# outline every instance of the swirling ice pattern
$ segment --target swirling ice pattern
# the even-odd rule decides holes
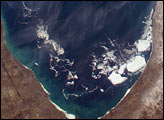
[[[101,31],[105,25],[111,24],[113,22],[106,24],[105,21],[107,16],[112,20],[109,16],[109,14],[115,14],[118,12],[113,12],[127,7],[132,2],[120,2],[120,4],[115,4],[111,2],[111,5],[103,7],[101,8],[96,2],[94,7],[87,7],[87,9],[83,9],[84,6],[89,6],[89,3],[83,3],[76,11],[74,10],[69,16],[60,16],[60,13],[62,11],[61,2],[57,2],[51,6],[47,13],[49,13],[53,10],[56,12],[51,16],[47,19],[38,15],[44,6],[34,8],[22,1],[21,4],[23,8],[23,18],[33,19],[33,28],[35,28],[35,33],[37,38],[36,45],[38,54],[47,49],[48,55],[46,61],[48,68],[53,74],[53,80],[45,77],[48,82],[52,82],[54,80],[64,83],[62,86],[52,85],[54,90],[46,89],[45,88],[44,80],[41,85],[43,88],[51,98],[50,101],[60,110],[65,112],[68,118],[73,118],[78,115],[84,118],[96,118],[104,115],[109,108],[105,106],[106,102],[109,102],[107,106],[110,106],[110,110],[116,103],[114,98],[118,99],[116,102],[123,100],[116,95],[126,95],[126,93],[130,91],[131,85],[128,84],[134,83],[133,76],[137,76],[143,72],[147,62],[147,55],[150,53],[152,45],[152,22],[153,8],[147,17],[145,17],[141,24],[144,26],[142,34],[139,39],[131,43],[126,41],[120,43],[119,38],[114,40],[112,35],[106,34],[102,37],[95,38],[93,34],[100,34],[96,31]],[[36,59],[33,64],[34,68],[40,68],[42,65],[39,59]],[[31,24],[28,19],[24,21],[19,21],[20,24],[25,25]],[[60,93],[59,98],[52,98],[55,93]],[[95,13],[96,7],[97,4],[99,8]],[[67,106],[76,106],[70,109]],[[57,35],[61,33],[61,32],[66,34],[60,34],[63,36]],[[14,7],[9,3],[8,3],[10,7]],[[63,22],[66,17],[68,17],[65,22]],[[78,23],[73,24],[73,20]],[[124,91],[121,93],[115,93],[120,91]],[[99,111],[100,107],[104,110]],[[97,102],[97,105],[91,105]],[[89,108],[88,106],[92,106],[94,108]],[[82,115],[85,110],[86,114]],[[53,9],[53,5],[57,8]],[[94,17],[90,17],[93,13]],[[120,17],[120,21],[124,18]],[[50,32],[54,30],[56,33]],[[104,105],[104,109],[100,106]],[[58,104],[55,104],[55,99]],[[88,100],[92,103],[87,103]],[[60,17],[61,20],[56,19]],[[89,22],[93,20],[93,23]],[[122,22],[117,25],[119,25],[124,22]],[[120,28],[117,26],[116,24],[116,28]],[[64,6],[69,8],[69,6]],[[66,11],[66,13],[70,11]]]

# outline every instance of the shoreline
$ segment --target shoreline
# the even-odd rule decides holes
[[[160,65],[156,59],[159,56],[155,54],[158,52],[160,53],[163,51],[160,51],[161,47],[158,50],[158,46],[163,46],[158,42],[157,41],[163,40],[161,39],[158,40],[159,35],[158,37],[156,34],[160,31],[157,32],[156,27],[156,21],[160,18],[156,18],[156,17],[160,11],[158,10],[160,5],[163,6],[163,2],[161,3],[158,1],[156,5],[154,14],[153,15],[153,32],[152,30],[153,38],[152,50],[151,54],[144,71],[137,82],[134,84],[132,88],[128,95],[126,96],[125,97],[116,108],[110,111],[107,115],[103,117],[104,119],[109,118],[113,119],[128,118],[138,119],[148,118],[154,118],[158,117],[158,116],[148,115],[150,111],[156,111],[159,109],[149,110],[147,107],[151,106],[151,104],[146,105],[148,104],[145,103],[150,103],[146,97],[147,95],[152,93],[148,93],[149,91],[150,90],[154,92],[156,92],[156,88],[155,90],[152,86],[154,86],[153,83],[151,84],[150,80],[152,81],[156,81],[156,79],[161,82],[163,82],[163,80],[158,78],[152,77],[151,76],[153,75],[158,76],[158,72],[152,69],[155,68],[156,64],[157,66],[161,66]],[[158,105],[160,104],[161,106],[163,100],[161,96],[163,96],[163,92],[161,92],[158,90],[160,93],[160,101],[155,101],[155,100],[154,96],[151,96],[155,103],[155,106],[160,109],[163,109],[163,106],[162,108]],[[162,74],[163,69],[159,69],[158,71],[160,71],[160,76],[163,77]],[[164,116],[163,115],[163,111],[159,116]],[[146,83],[143,84],[143,82],[148,82],[146,86]],[[130,106],[128,110],[126,106]],[[155,83],[157,87],[157,84],[159,87],[159,84]],[[163,65],[163,61],[161,59],[161,61]],[[162,83],[160,87],[164,87],[162,85]],[[140,96],[140,92],[144,92],[141,94]],[[151,70],[156,72],[151,72]],[[154,62],[157,62],[155,65]],[[157,39],[157,40],[155,42],[155,39]],[[157,113],[153,113],[151,114],[155,114]],[[126,112],[124,111],[125,109],[126,111]],[[121,115],[118,114],[123,114]],[[152,116],[150,117],[147,116]],[[162,89],[160,90],[162,91]],[[138,97],[138,101],[137,99]],[[164,117],[160,117],[162,118]],[[161,36],[162,37],[162,34]],[[150,98],[150,95],[149,96]]]
[[[69,119],[75,119],[75,116],[71,114],[69,114],[65,111],[62,109],[57,105],[53,102],[52,101],[48,96],[49,103],[50,101],[51,103],[54,107],[57,107],[55,108],[64,113],[65,117],[67,117]],[[20,64],[26,69],[30,71],[31,72],[32,72],[32,73],[35,77],[35,78],[40,85],[44,92],[48,95],[50,95],[50,93],[46,90],[42,84],[42,83],[39,82],[36,77],[33,71],[32,71],[33,70],[24,65],[20,63],[18,64]],[[5,38],[5,31],[6,33],[4,25],[4,22],[1,18],[1,25],[3,26],[2,30],[3,32],[3,36],[2,34],[3,38]],[[6,43],[4,39],[5,47],[6,45]],[[10,55],[17,61],[12,55],[12,54]]]
[[[1,110],[2,118],[6,119],[11,118],[52,118],[50,119],[55,118],[59,119],[60,118],[64,119],[66,118],[63,112],[61,112],[50,102],[46,92],[39,83],[36,78],[32,70],[18,62],[9,52],[6,46],[4,38],[5,36],[5,27],[4,29],[2,18],[1,19],[1,55],[2,59],[1,64],[1,70],[4,72],[1,72],[1,91],[2,89],[1,96],[1,103],[2,107]],[[6,103],[6,99],[10,100],[11,101]],[[16,77],[18,79],[13,79]],[[12,106],[10,105],[14,106],[16,107],[10,107]],[[29,91],[33,90],[33,92]],[[16,99],[17,101],[14,100]]]
[[[49,99],[49,100],[59,111],[63,112],[68,119],[76,119],[75,115],[71,114],[69,114],[57,105]]]
[[[53,105],[54,107],[55,105],[56,109],[58,109],[60,111],[64,113],[65,117],[67,117],[69,119],[75,119],[75,115],[71,114],[69,114],[57,105],[53,102],[52,101],[48,96],[49,103],[50,101]],[[44,88],[43,84],[38,81],[33,71],[31,71],[33,70],[24,65],[19,62],[24,68],[32,72],[32,73],[35,77],[35,78],[40,85],[44,92],[48,95],[50,95],[50,93]],[[1,21],[2,26],[3,24],[3,36],[2,34],[3,38],[5,38],[5,34],[6,30],[5,32],[4,22],[2,18]],[[6,43],[4,39],[4,41],[6,47]],[[14,58],[12,54],[10,55]]]
[[[143,72],[141,72],[141,74],[134,84],[133,84],[131,88],[127,89],[126,93],[125,94],[117,104],[112,108],[108,111],[107,111],[105,115],[101,117],[98,117],[98,119],[102,119],[109,113],[111,113],[109,112],[115,109],[116,109],[117,105],[118,107],[119,105],[129,93],[133,88],[135,86],[139,79],[141,79],[141,76],[144,74],[146,73],[144,73],[147,66],[147,64],[148,64],[152,54],[153,48],[153,44],[152,46],[152,51],[151,52],[148,60],[145,67],[143,68]],[[154,10],[153,15],[155,12],[154,8],[153,10],[153,12]],[[153,19],[153,16],[150,18]],[[153,35],[153,30],[152,33]],[[150,12],[150,14],[151,14],[151,13]],[[152,24],[153,26],[153,23]],[[152,39],[153,39],[153,38],[152,37]]]

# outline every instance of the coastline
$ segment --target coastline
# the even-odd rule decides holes
[[[133,86],[132,87],[128,89],[123,97],[111,110],[107,111],[105,115],[101,117],[97,118],[100,119],[104,119],[105,116],[109,113],[111,113],[109,112],[117,108],[118,105],[119,107],[119,105],[124,99],[133,88],[138,81],[138,80],[133,84]],[[144,72],[146,68],[146,65],[143,69],[143,71],[138,79],[142,79],[141,78],[141,76],[146,73],[144,73]],[[148,64],[150,59],[148,59],[147,64]],[[150,56],[151,58],[152,53],[151,51]],[[153,50],[153,45],[152,47],[152,52]],[[153,19],[153,16],[150,17]],[[154,11],[154,9],[152,10]],[[152,13],[154,14],[154,12]],[[151,13],[150,12],[150,14],[151,14]]]
[[[122,118],[135,119],[159,119],[163,118],[163,90],[160,88],[163,88],[163,67],[162,69],[163,61],[163,39],[162,37],[163,29],[160,24],[163,24],[163,18],[162,20],[163,14],[163,2],[158,1],[156,6],[154,15],[153,16],[153,40],[152,51],[151,56],[148,62],[147,66],[137,82],[134,84],[131,90],[128,94],[120,103],[120,104],[113,109],[106,115],[102,118],[105,119],[118,119]],[[159,99],[154,98],[157,94]]]
[[[50,102],[48,96],[44,90],[36,79],[33,72],[28,68],[19,63],[16,59],[15,60],[6,47],[5,41],[4,39],[5,31],[3,26],[2,19],[1,20],[1,72],[1,105],[1,109],[2,119],[21,118],[31,119],[32,118],[40,118],[45,119],[47,118],[66,119],[66,118],[63,112],[61,112]]]
[[[63,114],[64,112],[64,116],[69,119],[75,119],[75,116],[71,114],[69,114],[58,106],[53,102],[51,101],[49,97],[47,95],[49,95],[51,94],[44,88],[44,87],[36,78],[33,71],[31,71],[33,70],[20,63],[19,64],[23,67],[25,67],[23,68],[28,70],[33,74],[34,78],[39,84],[43,91],[47,94],[46,97],[47,96],[48,100],[57,110],[62,112]],[[2,38],[1,41],[4,37],[5,39],[5,29],[3,25],[3,23],[4,25],[3,20],[1,20],[1,24],[2,34],[1,32],[2,36],[1,36]],[[6,47],[6,43],[4,39],[3,41]],[[14,58],[11,54],[10,55]]]
[[[138,99],[133,97],[135,96],[131,95],[133,94],[135,90],[132,90],[137,88],[136,87],[140,85],[143,82],[136,82],[138,83],[134,85],[135,87],[131,90],[128,95],[126,95],[124,99],[120,101],[120,103],[114,108],[104,117],[107,118],[132,118],[135,116],[124,117],[126,116],[122,117],[116,115],[119,114],[123,114],[124,112],[122,111],[121,113],[117,112],[116,108],[117,109],[120,109],[120,108],[121,104],[125,105],[129,99],[133,101],[133,99]],[[34,89],[39,88],[40,90],[38,91],[45,94],[44,90],[45,89],[40,87],[42,86],[38,84],[38,82],[34,76],[33,72],[31,71],[29,71],[30,69],[29,70],[23,70],[24,72],[22,74],[27,71],[31,75],[32,73],[33,79],[30,81],[35,81],[36,86],[34,85],[33,84]],[[46,94],[46,96],[45,105],[47,102],[47,98],[50,101],[50,103],[49,101],[51,107],[50,111],[54,109],[56,109],[57,107],[53,102],[52,103]],[[22,68],[22,65],[15,60],[16,59],[10,58],[11,59],[17,62],[17,63],[14,64],[17,64],[12,66],[18,66],[19,68],[20,69],[25,69],[24,67]],[[4,57],[2,57],[1,65],[2,67],[0,68],[4,69],[2,64],[4,64],[4,63],[8,65],[7,61],[3,60],[7,58],[6,56]],[[5,47],[4,40],[2,40],[2,36],[3,37],[1,34],[1,42],[3,45],[3,46],[1,44],[1,50],[2,50],[1,57],[3,53],[2,46],[4,48],[3,49],[7,49],[5,48],[4,47]],[[13,118],[13,115],[9,116],[2,114],[2,118]],[[51,112],[51,114],[55,114],[55,112],[58,111],[57,113],[62,114],[64,113],[59,112],[60,110],[59,109],[54,112]],[[20,117],[18,113],[17,112],[18,116],[16,118],[25,118],[26,115],[25,115],[22,117]],[[64,116],[62,115],[62,117],[54,116],[52,118],[63,118]],[[1,102],[2,100],[7,99],[3,97],[4,96],[6,95],[3,94],[1,99]],[[14,84],[18,84],[20,86],[22,85],[18,82],[15,82],[15,80],[14,80]],[[38,106],[38,104],[37,102],[35,107],[38,107],[38,109],[43,109]],[[1,81],[1,85],[3,85],[2,82],[4,81],[4,78],[1,76],[2,81]],[[4,107],[0,109],[6,111],[4,110],[10,109],[10,107],[3,109]],[[9,57],[13,57],[10,54],[5,51]],[[144,74],[139,78],[142,79],[144,78],[142,77],[143,75],[144,76],[146,72],[142,73]],[[41,97],[36,97],[36,101],[38,99],[41,99]],[[30,116],[29,114],[29,118],[35,118],[34,116]],[[50,118],[49,116],[51,116],[50,113],[47,116],[47,118]],[[151,63],[150,62],[153,62],[151,61],[153,60],[149,61],[149,65],[149,67]],[[39,118],[46,118],[43,116],[41,117],[36,117]],[[2,28],[2,19],[1,21],[1,30]],[[56,108],[52,108],[53,105],[56,106]],[[121,109],[124,109],[126,107],[122,107]],[[3,103],[2,105],[2,101],[1,104],[3,107],[4,105]],[[11,70],[9,74],[12,74]],[[154,55],[153,53],[151,56],[152,59],[152,55]],[[147,72],[148,71],[147,69],[149,68],[146,68]],[[139,90],[141,93],[142,88],[141,90]],[[21,110],[20,108],[20,112],[21,114]],[[19,96],[18,99],[20,99]],[[29,106],[31,105],[29,104],[28,104]],[[2,110],[1,114],[3,112]],[[13,73],[15,74],[14,71]],[[25,79],[27,80],[26,77]],[[11,96],[8,98],[9,99]],[[27,99],[29,100],[28,97]],[[4,83],[4,87],[5,85]],[[2,87],[1,89],[3,89]],[[34,94],[36,94],[35,92]],[[138,92],[137,94],[139,94]],[[15,104],[14,102],[13,104]],[[23,107],[25,107],[24,105]],[[71,117],[73,117],[72,115]],[[1,74],[2,76],[2,73]],[[18,75],[19,77],[19,74]],[[10,92],[9,93],[10,95]],[[128,97],[129,96],[131,97]],[[132,97],[134,98],[131,98]]]

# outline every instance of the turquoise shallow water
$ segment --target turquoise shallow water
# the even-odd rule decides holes
[[[134,45],[135,41],[139,40],[144,32],[146,24],[141,23],[149,19],[145,17],[150,15],[151,9],[155,7],[155,2],[96,2],[93,3],[89,2],[31,2],[2,2],[1,11],[2,9],[2,15],[1,17],[3,21],[5,29],[5,39],[7,47],[11,53],[19,62],[32,69],[38,81],[43,84],[47,91],[50,93],[49,98],[57,105],[70,114],[73,114],[82,118],[97,118],[102,116],[117,104],[125,94],[128,89],[132,87],[139,77],[142,71],[135,73],[129,72],[127,67],[121,75],[121,77],[127,77],[127,80],[121,83],[116,85],[110,80],[108,78],[114,70],[111,66],[118,66],[118,70],[122,64],[128,63],[128,60],[138,55],[144,57],[146,62],[149,59],[151,51],[151,44],[148,50],[141,52],[137,51],[138,48]],[[111,67],[112,71],[107,71],[107,67],[103,69],[105,74],[101,74],[101,70],[94,67],[93,61],[97,59],[97,64],[104,63],[106,58],[108,60],[106,65]],[[101,56],[113,50],[116,58],[113,62],[111,57],[105,58]],[[47,42],[46,44],[46,40],[50,40],[54,41],[53,43]],[[110,44],[109,37],[115,45]],[[106,46],[109,49],[101,49]],[[125,53],[125,49],[131,51]],[[63,55],[60,50],[64,49]],[[119,80],[118,73],[116,80]],[[77,75],[78,79],[74,76]]]

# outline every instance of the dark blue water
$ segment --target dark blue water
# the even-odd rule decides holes
[[[39,82],[43,84],[46,89],[50,93],[49,98],[56,104],[64,110],[81,118],[97,118],[102,116],[117,104],[125,94],[128,89],[132,87],[143,71],[136,73],[132,73],[125,69],[121,76],[123,77],[127,77],[128,80],[116,85],[107,77],[111,75],[112,71],[108,71],[97,79],[92,76],[92,74],[98,75],[102,71],[99,69],[94,70],[92,63],[94,61],[93,54],[98,60],[97,64],[102,63],[105,59],[101,56],[114,49],[117,60],[113,60],[108,57],[106,65],[111,67],[115,66],[119,66],[123,63],[128,63],[127,61],[133,56],[139,55],[145,58],[146,63],[150,56],[152,47],[150,46],[149,50],[139,52],[134,44],[138,40],[139,40],[144,32],[146,24],[141,23],[147,20],[145,17],[149,16],[151,11],[155,6],[155,2],[112,2],[54,2],[34,2],[2,2],[1,9],[2,13],[1,17],[5,27],[5,39],[7,47],[13,56],[20,62],[32,70]],[[53,45],[45,42],[47,38],[42,34],[41,38],[37,34],[39,27],[37,26],[44,26],[43,31],[46,31],[49,36],[48,39],[53,41],[64,50],[64,53],[60,53],[57,49],[53,48]],[[123,52],[126,48],[132,51],[133,47],[136,50],[131,54]],[[68,78],[69,72],[71,72],[73,76],[76,75],[79,77]],[[110,43],[108,37],[115,43],[114,47]],[[102,48],[101,46],[106,46],[108,50]],[[73,85],[69,85],[70,82],[73,82]],[[54,66],[54,70],[50,69]],[[107,67],[102,69],[107,70]],[[53,57],[51,62],[51,56]],[[70,63],[74,63],[71,66]]]

